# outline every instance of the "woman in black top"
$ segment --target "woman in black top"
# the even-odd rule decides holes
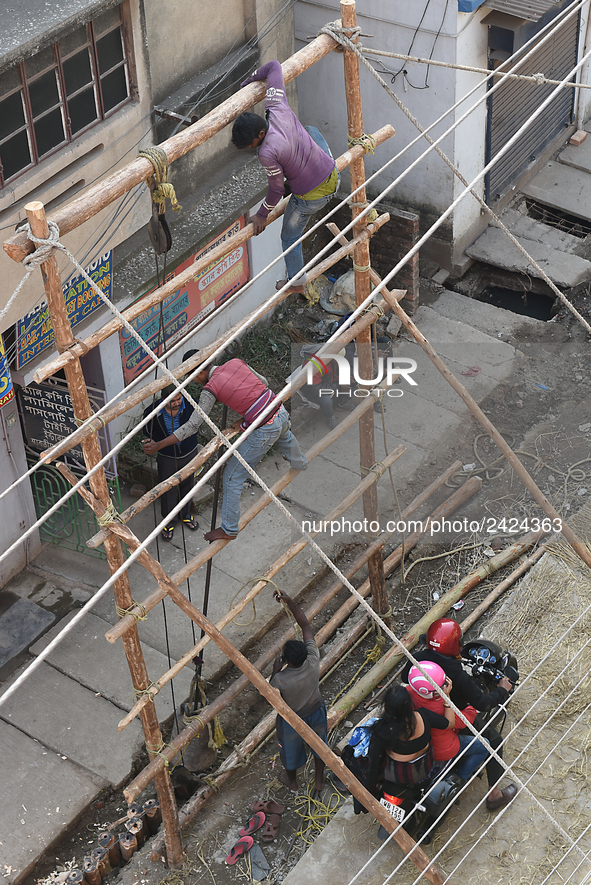
[[[384,704],[384,716],[373,725],[369,749],[369,769],[367,781],[369,791],[376,796],[378,780],[382,779],[396,783],[409,784],[418,784],[425,780],[430,774],[434,766],[434,760],[430,737],[431,728],[444,729],[455,726],[455,716],[451,708],[445,707],[443,716],[424,708],[414,711],[408,691],[401,685],[387,691]],[[446,684],[442,690],[448,694],[452,686]],[[386,765],[382,773],[384,760]]]

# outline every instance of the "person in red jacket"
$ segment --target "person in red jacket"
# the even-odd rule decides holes
[[[241,415],[240,429],[245,430],[256,421],[276,395],[267,387],[265,379],[239,359],[232,359],[220,366],[212,366],[204,369],[195,376],[195,380],[204,386],[199,401],[200,408],[208,415],[216,400]],[[251,467],[255,467],[274,443],[295,470],[305,470],[309,464],[290,428],[290,418],[282,403],[278,403],[267,416],[263,424],[257,427],[239,447],[238,451]],[[227,462],[223,475],[223,489],[222,522],[220,527],[203,535],[207,541],[235,539],[239,529],[240,496],[244,483],[249,475],[247,470],[233,455]],[[152,454],[161,448],[178,442],[196,433],[204,419],[195,411],[189,421],[168,437],[157,443],[152,442],[143,448],[147,454]]]
[[[450,699],[461,711],[470,704],[478,711],[486,712],[506,702],[512,689],[512,685],[508,678],[503,677],[491,692],[483,693],[474,680],[463,668],[461,658],[462,630],[459,623],[448,617],[438,619],[431,624],[425,637],[421,637],[427,648],[415,652],[415,659],[421,663],[428,661],[438,664],[445,672],[453,686]],[[504,807],[517,795],[517,786],[511,782],[503,790],[496,786],[505,772],[504,767],[492,756],[487,765],[487,778],[491,791],[487,799],[487,808],[491,811]],[[501,736],[493,726],[488,726],[482,733],[501,758],[503,751]],[[407,682],[410,667],[408,662],[402,674],[402,680]]]
[[[464,722],[455,715],[452,727],[445,730],[434,730],[431,737],[435,761],[444,762],[452,759],[466,749],[456,768],[458,775],[466,782],[489,755],[485,745],[472,736],[459,736],[457,732],[464,728]],[[409,673],[409,684],[408,688],[415,710],[423,708],[443,716],[450,705],[438,695],[429,681],[417,667],[413,666]],[[437,664],[425,662],[420,665],[449,697],[453,686],[451,681]],[[467,706],[462,712],[472,724],[477,714],[475,708]]]

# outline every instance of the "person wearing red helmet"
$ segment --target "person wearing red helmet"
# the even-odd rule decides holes
[[[440,665],[453,684],[449,699],[461,710],[471,705],[478,711],[486,712],[507,701],[512,687],[511,682],[505,677],[499,681],[496,688],[488,694],[481,691],[477,684],[463,668],[461,661],[462,630],[459,624],[451,618],[441,618],[432,623],[424,640],[426,648],[416,652],[415,657],[418,662],[430,661]],[[513,799],[517,792],[516,786],[512,782],[502,790],[497,785],[504,773],[504,769],[492,756],[486,766],[488,783],[491,790],[487,799],[487,809],[493,811],[505,806]],[[492,748],[502,757],[502,738],[494,727],[487,727],[482,734],[489,742]],[[407,682],[412,663],[408,662],[402,674],[402,680]]]

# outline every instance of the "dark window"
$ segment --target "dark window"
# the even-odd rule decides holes
[[[87,24],[66,35],[57,42],[0,75],[0,188],[7,181],[36,163],[123,104],[130,97],[128,60],[122,28],[121,9],[117,5]]]

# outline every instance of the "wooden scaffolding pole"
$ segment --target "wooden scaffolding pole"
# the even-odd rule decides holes
[[[44,287],[53,327],[56,348],[61,352],[72,346],[74,340],[65,306],[61,281],[56,257],[53,253],[41,266]],[[163,820],[169,864],[174,868],[181,868],[183,864],[183,852],[175,796],[167,769],[162,769],[155,780]],[[77,420],[85,420],[93,414],[80,362],[77,358],[64,367],[74,414]],[[124,639],[124,647],[133,686],[136,691],[145,691],[150,683],[136,627],[128,632]],[[147,748],[151,759],[157,754],[163,741],[153,701],[143,709],[141,719]],[[49,232],[43,204],[36,201],[25,206],[32,234],[41,239],[47,239]],[[134,605],[127,573],[123,573],[115,582],[113,587],[116,604],[120,609],[127,609]],[[105,542],[105,549],[111,575],[124,564],[123,551],[119,540],[113,534]],[[93,495],[106,509],[111,503],[105,475],[101,467],[89,480]],[[95,466],[102,458],[97,434],[93,434],[83,439],[82,448],[87,470]]]
[[[139,315],[158,304],[202,271],[208,268],[214,261],[218,261],[254,235],[254,225],[250,223],[228,241],[216,247],[189,267],[125,309],[122,313],[123,317],[130,322]],[[34,374],[35,381],[39,383],[54,374],[76,355],[81,356],[122,328],[122,321],[115,317],[84,339],[75,343],[69,351],[60,355],[37,369]],[[337,158],[336,163],[340,171],[350,165],[352,161],[365,153],[364,146],[355,146]],[[338,257],[329,256],[307,275],[310,279],[314,279],[347,253],[336,253]],[[377,145],[396,134],[391,125],[387,124],[372,135]],[[289,198],[284,198],[270,213],[267,220],[268,225],[283,214]],[[264,304],[266,313],[290,295],[288,291],[282,294],[275,294]],[[388,220],[389,216],[383,215],[381,224]]]
[[[344,50],[344,75],[349,139],[360,139],[364,134],[358,58],[352,50]],[[384,576],[382,551],[380,547],[371,558],[368,563],[374,609],[390,624],[389,606]],[[359,236],[367,226],[366,216],[360,214],[366,205],[364,154],[358,159],[353,160],[350,167],[351,191],[359,189],[352,204],[353,219],[358,219],[353,229],[354,236]],[[355,280],[355,297],[357,306],[363,303],[370,294],[370,259],[369,238],[355,246],[353,264]],[[360,461],[361,475],[371,469],[375,461],[374,418],[373,412],[367,412],[359,421]],[[360,377],[365,379],[374,377],[371,344],[371,333],[368,329],[357,336],[357,355]],[[374,523],[379,524],[377,489],[374,484],[363,497],[364,515],[370,525]],[[347,29],[354,29],[357,25],[355,0],[340,0],[342,26]],[[357,36],[351,34],[352,41],[357,42]]]

